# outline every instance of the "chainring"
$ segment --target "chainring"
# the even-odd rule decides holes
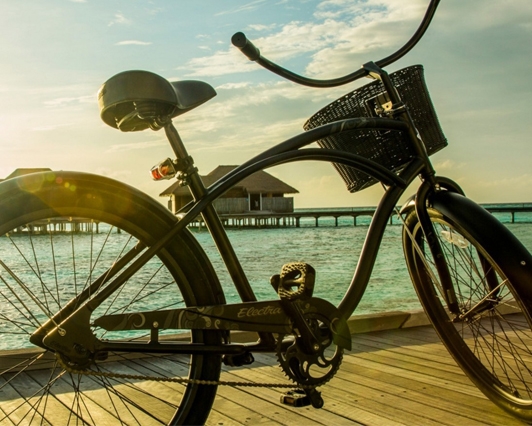
[[[327,382],[335,375],[339,368],[343,357],[343,348],[337,345],[333,341],[333,333],[331,329],[331,322],[327,317],[316,312],[309,312],[304,314],[304,318],[310,326],[315,336],[317,336],[319,341],[319,348],[315,353],[311,354],[305,353],[298,342],[302,338],[295,333],[289,336],[285,335],[280,335],[278,339],[277,352],[278,361],[285,374],[292,380],[300,385],[305,386],[317,387]]]

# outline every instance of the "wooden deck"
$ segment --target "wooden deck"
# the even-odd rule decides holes
[[[379,331],[353,335],[353,350],[345,357],[339,372],[330,382],[320,389],[326,405],[321,409],[287,407],[279,403],[280,391],[264,388],[231,388],[221,387],[208,423],[214,425],[264,424],[271,425],[421,425],[523,425],[523,423],[507,415],[476,389],[451,358],[430,326]],[[273,381],[282,378],[282,372],[277,368],[274,356],[256,355],[255,368],[225,370],[222,378],[226,380],[240,380]]]
[[[221,386],[208,422],[211,426],[246,425],[410,425],[522,425],[522,423],[507,415],[488,400],[474,387],[450,357],[429,325],[410,327],[413,322],[421,322],[418,317],[403,314],[358,319],[357,328],[374,330],[383,324],[394,329],[352,334],[353,350],[345,354],[343,363],[336,377],[320,389],[326,404],[322,409],[288,407],[278,402],[282,390],[269,388]],[[256,363],[246,368],[224,368],[221,379],[227,381],[246,381],[274,383],[286,382],[274,355],[255,354]],[[163,399],[176,397],[179,385],[138,382],[128,393],[129,398],[143,397],[143,392],[156,393]],[[176,374],[187,373],[178,363],[164,362],[153,364],[139,359],[137,363],[129,361],[127,368],[134,368],[140,374],[168,367]],[[65,408],[73,404],[69,393],[59,393],[57,407],[54,411],[54,420],[63,425],[68,424],[69,414]],[[86,407],[99,425],[115,425],[116,419],[96,406]],[[28,380],[46,383],[47,373],[43,370],[28,373]],[[0,402],[0,413],[9,411],[17,402],[8,398]],[[91,400],[97,404],[99,392],[104,392],[94,383]],[[146,418],[142,425],[152,424],[153,419]],[[410,322],[407,328],[397,328],[405,325],[405,319]],[[168,406],[161,406],[161,410],[169,410]]]

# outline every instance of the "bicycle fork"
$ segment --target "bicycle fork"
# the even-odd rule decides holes
[[[492,308],[497,302],[501,285],[498,281],[497,275],[483,255],[477,252],[482,270],[478,271],[478,275],[483,277],[484,284],[488,290],[488,296],[465,312],[461,311],[453,281],[448,268],[444,251],[427,211],[430,195],[435,190],[446,190],[463,194],[461,188],[453,182],[445,178],[437,178],[437,186],[435,187],[426,182],[420,187],[416,195],[415,206],[416,214],[419,220],[425,240],[432,256],[439,279],[435,275],[430,278],[438,281],[442,289],[442,293],[448,308],[453,317],[453,321],[457,322],[473,320],[479,314]],[[468,250],[467,242],[458,241],[454,235],[442,235],[443,239],[447,241],[455,248],[459,250]],[[419,241],[414,240],[414,246],[423,252],[423,248],[419,246]],[[430,271],[430,265],[423,265],[430,275],[434,275]],[[419,258],[424,260],[424,255],[420,254]],[[415,239],[415,235],[410,237]]]

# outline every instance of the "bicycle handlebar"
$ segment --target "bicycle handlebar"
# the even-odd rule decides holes
[[[334,87],[349,83],[367,75],[369,73],[362,68],[354,72],[339,78],[322,80],[308,78],[292,72],[280,66],[261,55],[260,50],[241,32],[234,34],[231,40],[234,46],[238,48],[252,61],[256,62],[263,67],[276,74],[286,79],[305,86],[324,88],[329,87]],[[431,0],[420,25],[412,37],[398,50],[387,57],[375,62],[378,67],[384,67],[398,60],[408,53],[417,43],[421,39],[429,25],[434,15],[440,0]]]

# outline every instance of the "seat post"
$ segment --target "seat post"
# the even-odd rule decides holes
[[[208,228],[239,294],[241,298],[244,302],[257,300],[244,271],[228,238],[222,223],[213,205],[211,203],[203,210],[201,214]],[[208,194],[208,190],[204,185],[196,167],[194,167],[193,159],[188,154],[181,138],[170,120],[164,127],[168,139],[177,157],[179,163],[183,162],[184,166],[181,171],[187,176],[185,178],[191,193],[195,201]],[[271,336],[261,333],[261,340],[271,342]]]
[[[185,176],[194,200],[197,200],[206,195],[207,191],[199,175],[196,167],[194,167],[194,162],[192,158],[188,153],[182,140],[171,120],[164,126],[164,128],[167,138],[176,156],[179,163],[183,165],[181,172]]]

